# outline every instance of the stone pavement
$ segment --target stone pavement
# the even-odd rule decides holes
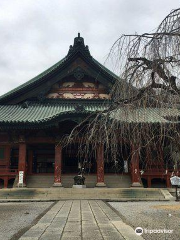
[[[127,239],[131,240],[142,239],[142,237],[136,235],[134,231],[130,226],[126,225],[116,213],[104,202],[100,200],[69,200],[65,201],[60,201],[51,208],[39,221],[36,225],[32,227],[22,236],[21,236],[20,240],[61,240],[78,240],[82,239],[89,240],[103,240],[101,239],[110,240],[114,240]]]
[[[7,240],[14,239],[12,240],[18,239],[18,236],[22,236],[20,235],[26,230],[41,217],[52,207],[54,203],[52,202],[26,202],[12,203],[7,202],[5,203],[0,203],[0,240]]]

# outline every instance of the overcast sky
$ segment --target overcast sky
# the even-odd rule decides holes
[[[126,33],[139,33],[148,32],[156,28],[166,15],[173,9],[180,7],[180,0],[0,0],[0,80],[1,82],[0,95],[29,80],[57,62],[67,54],[70,44],[73,44],[73,40],[79,31],[85,40],[85,44],[89,45],[91,53],[99,62],[104,63],[107,55],[111,47],[121,34]]]

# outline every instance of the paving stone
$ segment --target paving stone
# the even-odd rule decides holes
[[[81,231],[81,226],[80,225],[76,226],[78,225],[66,225],[65,229],[63,230],[66,231]]]
[[[62,236],[61,240],[81,240],[83,238],[79,237],[75,237],[77,236],[73,237],[74,236],[70,237],[66,237]]]
[[[69,201],[63,201],[63,203],[58,202],[54,207],[41,218],[39,222],[23,235],[22,238],[29,240],[27,237],[35,237],[39,240],[75,240],[101,240],[105,239],[113,240],[126,239],[122,236],[121,231],[124,233],[125,230],[124,225],[121,225],[120,217],[108,206],[104,202],[100,201],[90,200],[91,201],[83,200],[71,200]],[[131,239],[135,239],[132,234],[135,234],[130,226],[127,226],[128,231],[130,231]],[[113,220],[119,220],[117,221],[111,221]]]
[[[99,230],[99,227],[97,226],[84,226],[86,227],[82,227],[82,232],[92,231]]]
[[[37,231],[41,230],[45,230],[49,225],[49,222],[48,224],[46,223],[39,223],[37,224],[30,229],[33,230],[39,230]]]
[[[114,230],[110,231],[106,230],[102,230],[104,231],[101,231],[103,238],[105,237],[118,238],[116,239],[120,238],[118,239],[124,239],[122,235],[120,235],[118,231]]]
[[[63,233],[63,237],[81,237],[81,231],[64,231]]]
[[[53,220],[53,222],[62,222],[60,223],[66,222],[67,218],[68,217],[61,217],[57,216],[59,217],[56,216]]]
[[[43,234],[44,230],[43,229],[39,230],[31,230],[31,229],[25,233],[24,236],[25,237],[39,237]]]
[[[86,237],[82,239],[84,240],[103,240],[103,237],[96,236],[94,237]]]
[[[57,233],[52,232],[54,233],[50,232],[52,233],[49,232],[46,232],[41,236],[40,240],[60,240],[61,236],[61,235],[59,232]]]
[[[104,240],[123,240],[125,239],[121,236],[103,236]],[[134,240],[134,238],[131,239]],[[129,240],[131,240],[130,238]]]
[[[20,238],[18,239],[20,240],[39,240],[39,237],[22,237]]]
[[[83,238],[86,238],[90,237],[95,238],[93,237],[101,238],[102,237],[101,234],[100,230],[93,230],[95,231],[88,230],[90,231],[83,232]]]

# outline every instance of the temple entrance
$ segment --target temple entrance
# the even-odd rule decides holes
[[[63,166],[62,167],[62,173],[76,173],[77,175],[78,171],[78,161],[79,163],[78,152],[77,145],[73,145],[67,148],[64,148],[62,152],[62,157],[63,161],[62,162]]]
[[[33,165],[32,167],[33,173],[54,173],[54,169],[55,153],[55,149],[54,145],[48,144],[40,144],[42,145],[31,146],[31,148],[33,152]]]
[[[118,152],[115,159],[113,157],[111,152],[108,153],[106,157],[105,155],[105,173],[115,173],[117,174],[128,173],[129,171],[130,160],[131,154],[129,145],[118,146]]]
[[[78,174],[82,166],[84,168],[84,172],[85,174],[96,173],[96,163],[95,156],[90,156],[91,154],[85,158],[86,157],[80,157],[78,154],[78,144],[74,144],[62,150],[62,165],[63,163],[62,169],[62,173],[65,174],[71,173]]]

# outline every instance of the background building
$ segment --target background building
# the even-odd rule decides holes
[[[67,148],[63,148],[60,143],[60,139],[64,136],[69,134],[75,126],[92,113],[97,111],[106,109],[110,101],[110,92],[113,85],[118,79],[118,77],[102,65],[91,56],[88,46],[84,46],[84,40],[79,34],[74,40],[74,45],[70,47],[68,54],[60,61],[36,77],[0,97],[0,172],[1,186],[7,187],[17,185],[19,171],[24,171],[24,176],[23,183],[28,187],[45,187],[58,186],[71,187],[73,184],[73,178],[78,172],[78,164],[82,159],[78,158],[78,142],[72,145]],[[142,186],[140,171],[139,157],[140,153],[136,151],[136,146],[132,146],[129,142],[129,146],[124,149],[123,154],[119,154],[119,159],[120,167],[117,169],[113,162],[104,163],[104,152],[102,144],[94,150],[94,155],[86,158],[87,168],[86,183],[87,187],[103,186],[114,187]],[[158,178],[166,180],[167,186],[170,186],[169,180],[170,174],[165,171],[163,154],[160,144],[150,153],[145,153],[144,157],[148,159],[147,171],[142,175],[150,188],[152,178]],[[151,110],[143,121],[166,121],[163,117]],[[131,159],[127,160],[130,153],[136,153],[131,155]],[[161,160],[152,162],[153,158]]]

